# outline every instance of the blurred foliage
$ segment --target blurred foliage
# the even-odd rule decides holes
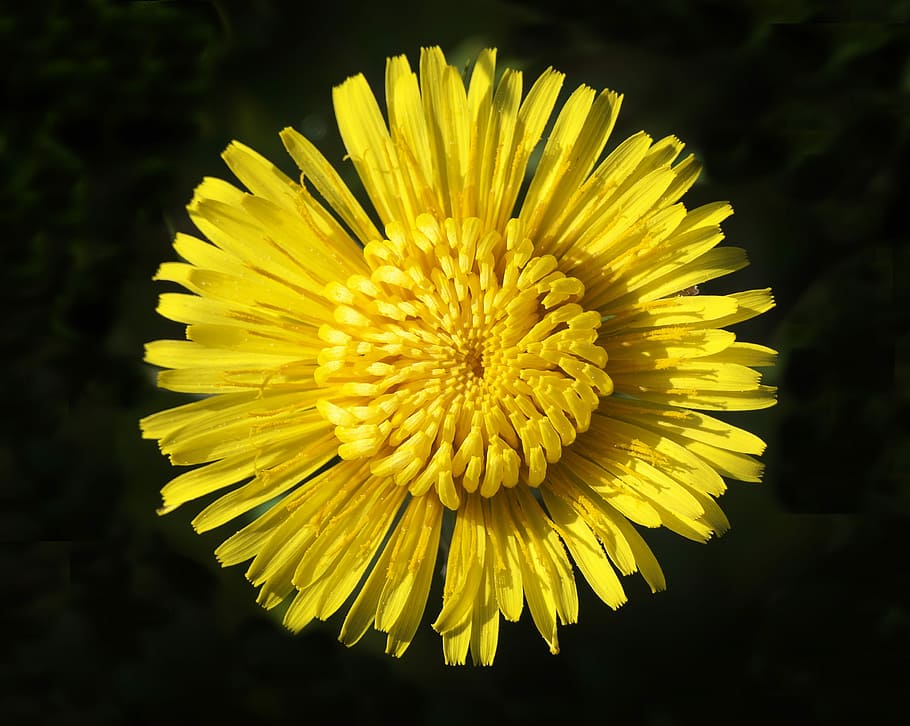
[[[0,10],[5,111],[0,122],[0,210],[5,234],[2,294],[9,312],[0,331],[7,367],[0,467],[5,505],[0,516],[11,636],[0,669],[3,714],[7,723],[151,723],[199,712],[212,722],[316,720],[440,723],[622,718],[644,724],[882,721],[901,696],[910,662],[908,435],[907,291],[905,203],[910,141],[910,2],[787,0],[632,2],[577,1],[326,3],[56,1]],[[562,655],[552,658],[528,621],[504,625],[496,668],[445,669],[436,636],[425,626],[403,661],[387,659],[378,636],[349,651],[334,642],[338,620],[291,638],[257,606],[239,568],[222,572],[210,554],[223,534],[192,535],[187,512],[156,519],[157,491],[172,474],[152,444],[138,440],[137,417],[182,400],[154,389],[152,372],[140,362],[143,341],[180,334],[154,314],[156,289],[149,280],[177,229],[190,230],[182,208],[202,175],[225,175],[217,155],[230,138],[241,138],[290,172],[276,132],[289,123],[303,130],[339,165],[344,153],[332,122],[330,87],[358,71],[380,86],[385,56],[439,43],[461,64],[483,45],[499,46],[501,63],[524,68],[532,78],[549,64],[567,73],[569,83],[613,87],[627,94],[616,138],[643,128],[656,135],[678,133],[706,165],[689,203],[731,198],[738,213],[725,227],[730,241],[748,248],[753,267],[710,286],[716,291],[773,285],[777,310],[740,328],[741,336],[779,347],[780,406],[744,419],[769,441],[765,485],[733,484],[722,502],[735,527],[723,541],[702,547],[660,532],[647,533],[668,574],[670,591],[652,598],[635,578],[626,581],[631,603],[614,615],[582,587],[581,624],[561,630]]]

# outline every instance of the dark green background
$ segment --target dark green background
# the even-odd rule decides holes
[[[907,230],[910,65],[907,3],[752,0],[748,2],[409,2],[355,4],[327,0],[304,12],[303,3],[93,2],[22,3],[0,17],[5,99],[0,132],[0,215],[3,219],[3,431],[0,443],[4,623],[0,715],[6,723],[168,723],[198,716],[209,722],[355,722],[448,723],[617,722],[646,724],[888,721],[905,704],[908,673],[910,514],[907,480],[907,366],[902,267]],[[188,525],[195,507],[158,519],[159,487],[174,474],[152,443],[139,440],[137,418],[183,400],[153,388],[153,371],[140,361],[143,341],[182,334],[153,313],[159,291],[149,280],[159,262],[170,258],[174,230],[190,230],[183,207],[201,176],[228,174],[217,155],[232,137],[245,141],[291,172],[276,133],[287,124],[306,132],[338,166],[344,156],[332,118],[330,88],[358,70],[380,88],[386,56],[438,43],[460,64],[486,44],[500,47],[500,64],[523,67],[529,81],[550,64],[567,73],[569,89],[582,82],[627,93],[615,140],[643,128],[657,136],[676,132],[705,163],[704,179],[686,198],[691,203],[730,198],[737,213],[725,226],[730,242],[749,249],[752,267],[706,287],[713,292],[773,285],[779,307],[740,329],[744,337],[778,347],[782,359],[768,379],[781,387],[779,407],[742,418],[769,441],[764,485],[734,483],[722,501],[734,530],[721,540],[700,546],[662,532],[646,532],[670,580],[668,592],[650,597],[639,577],[625,580],[631,603],[613,614],[582,585],[580,624],[560,630],[562,655],[551,657],[529,620],[503,626],[495,668],[444,668],[439,640],[426,622],[403,661],[386,658],[379,635],[350,650],[334,642],[341,618],[293,637],[257,606],[240,568],[220,570],[210,553],[225,534],[194,535]]]

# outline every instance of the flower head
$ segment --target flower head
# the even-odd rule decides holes
[[[302,173],[297,182],[241,143],[230,144],[223,158],[247,191],[210,177],[197,188],[188,213],[206,240],[178,233],[174,246],[185,262],[163,263],[156,278],[181,284],[189,293],[163,293],[159,313],[186,326],[186,341],[156,341],[147,346],[147,361],[162,367],[160,386],[207,397],[142,419],[142,429],[176,465],[193,466],[163,487],[164,511],[232,486],[193,520],[199,532],[242,518],[246,524],[215,551],[224,565],[252,560],[247,573],[267,609],[291,599],[283,620],[292,631],[332,615],[356,593],[342,626],[341,641],[353,645],[372,626],[388,634],[387,652],[402,655],[422,619],[440,551],[447,550],[442,604],[433,626],[441,635],[446,663],[493,663],[500,619],[518,620],[524,604],[551,651],[558,652],[557,622],[575,623],[578,607],[572,561],[604,602],[616,609],[626,600],[618,575],[640,571],[653,591],[664,588],[663,573],[635,526],[664,527],[701,542],[729,527],[714,499],[725,491],[723,476],[757,482],[761,439],[701,411],[758,409],[774,404],[774,392],[753,369],[773,362],[774,350],[738,340],[722,327],[756,316],[774,305],[769,290],[697,296],[697,285],[747,265],[742,249],[718,246],[730,205],[719,202],[688,211],[678,200],[697,178],[698,165],[674,136],[656,142],[639,132],[602,158],[622,97],[580,86],[561,107],[531,178],[528,161],[553,112],[564,76],[548,69],[523,97],[521,72],[506,70],[494,84],[495,51],[481,52],[467,83],[436,48],[422,51],[418,77],[403,56],[388,60],[386,78],[387,122],[363,76],[350,78],[334,90],[335,111],[344,142],[383,231],[312,144],[291,128],[280,136]]]

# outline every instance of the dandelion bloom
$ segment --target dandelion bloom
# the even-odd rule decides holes
[[[701,411],[760,409],[774,404],[774,392],[753,368],[772,364],[774,350],[737,339],[723,327],[758,315],[774,305],[769,289],[717,295],[693,295],[697,285],[746,266],[744,250],[717,246],[731,205],[717,202],[688,211],[678,200],[696,179],[700,166],[677,139],[636,134],[603,156],[622,96],[581,86],[561,106],[532,175],[530,158],[552,115],[564,76],[550,68],[522,95],[522,73],[508,69],[494,82],[495,50],[480,52],[467,83],[438,48],[423,50],[417,74],[403,56],[388,60],[385,79],[387,120],[362,74],[333,89],[340,135],[373,208],[366,211],[314,145],[290,127],[280,137],[302,174],[296,182],[248,147],[234,141],[222,156],[245,189],[209,177],[197,188],[188,212],[204,239],[178,233],[174,246],[185,262],[166,262],[156,276],[190,291],[161,295],[159,313],[186,326],[186,341],[155,341],[147,346],[147,361],[161,367],[160,387],[206,397],[142,419],[142,429],[176,465],[192,467],[164,486],[162,513],[225,488],[192,522],[200,533],[239,519],[243,526],[215,551],[224,566],[252,560],[246,573],[267,609],[289,600],[283,622],[293,631],[332,615],[353,596],[339,638],[350,646],[372,626],[387,634],[387,653],[403,655],[422,619],[434,573],[445,572],[442,600],[435,622],[447,663],[493,663],[500,619],[518,620],[526,600],[531,617],[552,652],[558,652],[557,625],[576,622],[578,602],[572,561],[604,603],[617,609],[626,599],[618,574],[640,572],[654,592],[666,586],[661,569],[635,525],[666,528],[699,542],[729,527],[717,503],[727,478],[758,482],[761,439]]]

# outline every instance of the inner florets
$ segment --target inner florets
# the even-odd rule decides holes
[[[556,462],[578,432],[586,430],[600,397],[612,393],[612,383],[603,370],[607,353],[595,344],[601,316],[578,305],[585,289],[580,281],[560,273],[552,255],[535,257],[532,242],[522,236],[519,221],[511,220],[503,234],[483,230],[480,220],[472,218],[458,224],[421,215],[412,230],[389,224],[386,240],[371,242],[363,252],[372,272],[327,285],[325,295],[335,306],[335,326],[323,326],[319,333],[326,346],[319,355],[316,380],[327,391],[318,408],[334,426],[342,459],[369,458],[372,474],[391,477],[417,497],[434,488],[444,505],[456,510],[465,491],[491,497],[502,486],[539,485],[545,477],[547,464]]]

